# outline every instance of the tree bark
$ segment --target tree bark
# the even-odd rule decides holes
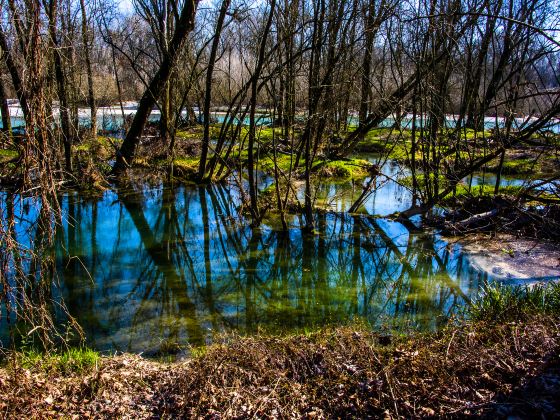
[[[48,15],[49,21],[49,33],[53,48],[55,77],[57,84],[57,92],[59,99],[59,108],[63,140],[65,160],[65,170],[71,173],[73,171],[72,158],[72,148],[73,136],[71,132],[71,125],[67,89],[65,77],[63,69],[63,62],[56,32],[56,24],[58,8],[57,0],[50,0],[49,5]]]
[[[8,144],[12,143],[12,131],[10,115],[4,83],[0,75],[0,103],[2,119],[2,131],[5,137],[3,140],[7,140]]]
[[[168,51],[165,55],[161,64],[158,70],[151,80],[140,101],[138,108],[131,125],[123,142],[117,154],[117,158],[113,168],[113,174],[119,174],[125,170],[133,159],[143,131],[152,109],[170,77],[172,70],[175,65],[182,47],[187,36],[193,29],[198,0],[188,0],[183,7]]]
[[[253,225],[260,225],[260,218],[257,200],[257,189],[255,177],[254,162],[254,144],[256,136],[256,125],[255,118],[257,97],[259,89],[259,79],[264,63],[266,43],[273,19],[276,2],[276,0],[271,0],[269,14],[259,48],[259,53],[258,58],[252,79],[251,87],[250,108],[250,124],[248,138],[248,168],[249,188],[251,207],[251,211],[253,219]]]
[[[87,17],[85,4],[85,0],[80,0],[80,4],[82,17],[82,40],[83,44],[87,75],[88,87],[88,99],[91,115],[90,119],[91,123],[91,133],[92,139],[95,143],[97,136],[97,108],[96,108],[92,67],[90,55],[90,44],[88,39],[87,26]]]
[[[12,53],[8,46],[6,34],[0,25],[0,48],[2,51],[2,57],[5,62],[11,77],[14,87],[16,91],[16,95],[20,103],[23,113],[25,121],[29,121],[30,111],[29,105],[22,78]]]
[[[204,130],[203,135],[201,158],[199,164],[199,170],[198,177],[200,181],[202,181],[206,172],[206,164],[209,146],[210,116],[210,112],[212,89],[212,80],[217,53],[222,30],[227,10],[228,10],[231,0],[223,0],[220,10],[216,27],[207,69],[206,80],[206,88],[203,115]]]

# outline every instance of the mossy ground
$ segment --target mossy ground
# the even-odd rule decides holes
[[[273,134],[280,142],[281,138],[281,128],[258,127],[256,133],[258,141],[254,156],[256,169],[274,177],[276,167],[281,176],[293,172],[293,178],[298,178],[304,170],[304,160],[300,159],[296,169],[296,153],[292,154],[284,151],[277,151],[276,157],[271,149]],[[202,136],[202,127],[194,127],[186,131],[182,131],[177,134],[177,150],[173,161],[174,169],[174,174],[178,179],[189,182],[196,181],[200,159],[200,140]],[[316,158],[312,168],[313,177],[328,178],[336,182],[345,181],[352,179],[359,180],[368,176],[372,167],[368,161],[361,159],[355,159],[325,160],[321,158]],[[227,156],[225,150],[221,152],[221,161],[227,161],[230,168],[243,170],[248,164],[248,154],[244,140],[248,134],[248,127],[243,127],[241,131],[242,143],[232,147]],[[158,168],[163,170],[170,162],[161,152],[162,148],[151,145],[145,147],[141,154],[142,158],[137,157],[134,162],[135,166],[146,168]],[[219,133],[219,126],[213,126],[210,134],[216,138]],[[185,148],[185,144],[191,145],[195,143],[195,147]]]
[[[456,185],[455,189],[446,196],[443,203],[447,203],[448,204],[454,200],[461,200],[474,197],[489,197],[495,195],[495,185],[491,184],[482,184],[470,186],[463,182],[461,182]],[[498,194],[512,196],[516,196],[524,190],[523,186],[519,185],[501,185],[498,190]],[[400,184],[408,188],[412,188],[413,180],[411,176],[403,177],[398,180]],[[442,176],[439,177],[439,185],[440,191],[448,187],[449,185],[449,180]],[[417,176],[417,182],[420,187],[424,186],[427,181],[426,177],[421,174]],[[433,185],[433,174],[429,180]]]
[[[184,157],[178,157],[173,160],[175,174],[182,178],[186,180],[194,180],[198,174],[198,170],[200,159],[201,158],[195,157],[182,156]]]
[[[10,149],[0,149],[0,163],[2,163],[8,160],[10,160],[18,156],[18,152],[16,150]]]
[[[332,178],[343,181],[351,180],[358,180],[363,179],[370,175],[373,168],[371,163],[366,160],[357,158],[352,158],[350,159],[345,159],[330,161],[323,161],[321,160],[317,161],[312,169],[313,172],[316,172],[319,177],[324,178]]]
[[[11,149],[0,149],[0,178],[4,176],[8,173],[17,169],[16,163],[12,162],[18,155],[18,151]]]
[[[554,136],[551,140],[547,136],[536,134],[535,139],[551,146],[556,145],[556,149],[552,148],[544,149],[540,147],[527,147],[508,150],[500,172],[505,175],[522,175],[537,178],[558,170],[560,166],[560,157],[557,152],[558,148],[558,140]],[[377,153],[399,162],[408,164],[412,158],[411,151],[412,147],[410,130],[399,130],[391,128],[378,128],[371,130],[357,146],[356,151],[361,152]],[[457,133],[450,131],[450,135],[458,135],[466,141],[488,138],[493,134],[488,131],[478,132],[468,128]],[[453,150],[442,145],[439,150],[444,159],[453,159],[457,152],[460,158],[467,161],[484,156],[484,148],[480,147],[473,156],[464,151],[453,152],[451,156],[445,158],[446,150]],[[499,170],[499,158],[486,165],[485,170],[494,173]],[[417,145],[415,156],[417,163],[422,160],[420,145]],[[489,150],[493,149],[489,145]]]

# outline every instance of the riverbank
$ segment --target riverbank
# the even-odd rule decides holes
[[[534,284],[544,281],[553,280],[560,281],[560,243],[544,240],[533,240],[526,238],[518,238],[512,235],[502,234],[493,237],[481,234],[475,234],[460,239],[464,250],[468,253],[471,264],[482,272],[486,272],[493,278],[511,285],[520,284]]]
[[[5,417],[130,417],[141,418],[180,417],[240,418],[252,416],[282,418],[368,417],[401,418],[443,416],[457,417],[472,416],[503,417],[510,416],[552,416],[560,414],[560,360],[560,318],[558,314],[560,287],[553,285],[528,292],[489,289],[484,298],[474,303],[468,320],[453,322],[437,333],[391,336],[378,334],[364,327],[326,329],[311,334],[282,337],[229,338],[226,342],[196,351],[185,361],[165,363],[128,354],[90,359],[89,365],[65,363],[43,365],[39,359],[32,366],[20,356],[11,356],[8,364],[0,370],[1,411]]]

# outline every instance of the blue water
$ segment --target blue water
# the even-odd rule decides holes
[[[100,132],[118,133],[122,136],[123,122],[123,118],[121,112],[114,109],[108,110],[100,109],[98,112],[98,123]],[[486,117],[484,123],[484,130],[490,130],[497,127],[503,128],[505,123],[503,118]],[[274,122],[270,114],[258,114],[256,124],[259,125],[267,126]],[[21,131],[26,126],[23,117],[19,116],[11,116],[12,127]],[[553,121],[544,129],[558,134],[560,133],[560,121]],[[401,127],[404,129],[411,129],[413,121],[411,117],[406,117],[401,120]],[[514,120],[513,129],[522,129],[527,125],[527,121],[519,118]],[[223,123],[225,119],[225,113],[215,113],[211,116],[214,122]],[[80,127],[89,127],[91,124],[89,117],[80,117],[78,123]],[[396,119],[388,118],[379,124],[379,127],[393,127]],[[456,125],[456,121],[453,116],[449,116],[446,120],[446,126],[453,129]],[[156,123],[160,117],[159,113],[153,113],[149,118],[149,122]],[[358,121],[356,117],[349,117],[348,122],[350,126],[358,126]],[[243,118],[243,125],[249,125],[249,117]],[[238,125],[240,118],[234,118],[233,122]],[[422,122],[417,120],[417,127],[421,126]],[[0,120],[0,128],[3,126]],[[185,111],[182,116],[186,117]],[[129,113],[131,109],[125,111]]]
[[[185,186],[139,186],[106,192],[95,199],[70,192],[61,197],[64,216],[55,238],[54,253],[57,280],[52,283],[51,297],[56,303],[63,297],[67,308],[85,330],[88,345],[99,350],[116,350],[158,354],[173,348],[212,342],[221,333],[231,331],[251,335],[259,331],[290,332],[360,320],[380,329],[409,328],[432,331],[459,310],[476,294],[489,275],[476,269],[458,244],[447,242],[435,233],[411,234],[402,224],[383,218],[375,219],[336,212],[316,214],[316,235],[304,235],[301,218],[295,214],[288,217],[290,228],[287,234],[280,231],[278,216],[269,215],[260,229],[252,229],[244,215],[239,213],[240,196],[235,187],[217,185],[204,188]],[[365,211],[374,214],[387,214],[408,205],[409,193],[398,184],[387,182],[365,202]],[[32,200],[14,196],[13,208],[18,220],[17,231],[20,239],[33,250],[34,236],[26,236],[37,217],[38,204]],[[334,203],[334,210],[344,210],[350,201],[354,184],[321,186],[323,198]],[[17,324],[13,313],[8,324],[4,306],[0,327],[0,338],[4,343]],[[0,214],[5,215],[8,204],[6,192],[0,195]],[[68,318],[56,304],[53,308],[57,321],[62,323]]]

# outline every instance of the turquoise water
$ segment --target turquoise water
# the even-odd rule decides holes
[[[243,215],[238,213],[239,195],[234,187],[214,186],[204,188],[160,185],[144,186],[105,192],[101,197],[89,198],[70,192],[62,196],[63,222],[56,235],[54,249],[57,279],[51,291],[54,302],[63,297],[69,311],[85,330],[88,344],[98,350],[114,350],[160,354],[175,348],[212,342],[218,334],[232,331],[244,334],[303,331],[326,325],[339,325],[359,320],[381,329],[416,328],[423,330],[435,329],[451,315],[461,309],[489,276],[473,268],[459,244],[449,243],[435,233],[412,234],[402,224],[383,218],[375,219],[332,211],[316,215],[316,235],[303,235],[299,216],[289,216],[290,229],[286,234],[280,230],[277,217],[270,215],[260,229],[252,229]],[[396,184],[386,183],[366,202],[365,211],[380,214],[408,205],[406,193]],[[349,183],[321,187],[335,204],[335,210],[343,210],[351,200],[355,185]],[[18,229],[21,235],[36,217],[37,207],[33,202],[14,197],[14,211],[19,219]],[[12,317],[9,324],[4,315],[1,322],[0,335],[5,342],[16,320]],[[63,322],[66,315],[54,306],[57,320]],[[4,211],[7,203],[5,193],[0,202]]]
[[[97,115],[99,128],[100,132],[107,132],[122,136],[123,118],[120,109],[114,108],[100,108]],[[486,117],[484,121],[484,129],[489,130],[498,127],[504,127],[505,120],[502,118],[490,117]],[[23,116],[11,116],[12,127],[20,131],[24,130],[25,124]],[[257,114],[257,125],[270,125],[273,121],[271,114]],[[79,127],[88,127],[92,124],[88,115],[81,115],[78,120]],[[401,120],[400,124],[403,129],[411,129],[413,120],[410,115]],[[560,131],[560,121],[552,121],[546,129],[558,134]],[[379,124],[379,127],[393,127],[395,123],[395,118],[387,118]],[[225,119],[225,113],[212,113],[213,120],[218,123],[223,123]],[[526,125],[526,121],[520,118],[514,120],[514,128],[521,129]],[[451,128],[456,126],[456,121],[454,116],[448,116],[446,119],[446,125]],[[126,118],[131,118],[136,108],[128,106],[125,110]],[[160,115],[156,112],[149,117],[150,122],[155,123],[159,121]],[[349,125],[358,126],[358,121],[356,117],[349,117],[348,121]],[[249,117],[243,118],[243,124],[249,125]],[[235,125],[240,122],[240,118],[234,118]],[[417,127],[421,126],[422,122],[417,120]],[[0,128],[3,126],[0,120]],[[185,118],[187,114],[183,112]]]

